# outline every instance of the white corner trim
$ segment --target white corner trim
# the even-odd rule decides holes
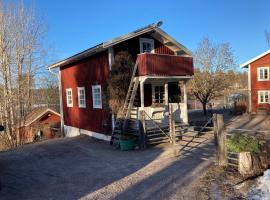
[[[108,48],[108,55],[109,67],[110,72],[111,71],[113,63],[114,63],[114,51],[113,46],[112,46]]]
[[[86,135],[102,140],[109,141],[111,140],[111,136],[110,136],[100,133],[95,132],[82,129],[80,129],[80,133]]]

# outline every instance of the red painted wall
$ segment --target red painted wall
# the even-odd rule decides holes
[[[149,35],[150,34],[143,34],[143,35],[136,37],[118,44],[114,46],[114,50],[115,56],[118,52],[123,51],[128,51],[132,56],[135,63],[138,54],[140,54],[140,47],[139,38],[146,38],[153,39],[154,41],[154,53],[159,54],[164,54],[175,55],[174,51],[173,51],[163,44]]]
[[[252,112],[257,112],[257,109],[261,107],[270,109],[270,104],[258,104],[258,90],[270,90],[270,81],[258,81],[258,79],[257,68],[260,67],[270,66],[270,54],[267,55],[251,63],[251,94],[252,108]]]
[[[104,95],[106,79],[109,73],[108,54],[107,50],[100,53],[94,55],[86,59],[74,64],[69,65],[65,67],[61,68],[61,76],[62,92],[63,102],[64,124],[70,126],[105,134],[111,134],[111,117],[109,112],[104,109],[94,109],[92,99],[92,85],[101,85],[102,94],[102,98],[104,99]],[[86,108],[78,108],[78,100],[77,87],[85,87],[86,103]],[[73,103],[73,107],[67,107],[66,96],[66,88],[72,88]],[[104,107],[104,101],[102,106]]]

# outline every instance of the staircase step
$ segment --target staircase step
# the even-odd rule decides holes
[[[146,140],[149,142],[155,142],[160,141],[169,140],[169,141],[171,140],[167,137],[162,137],[158,138],[150,138],[152,139],[147,138]]]

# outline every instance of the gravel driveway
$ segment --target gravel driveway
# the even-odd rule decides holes
[[[153,147],[143,151],[138,150],[125,152],[113,149],[108,143],[96,140],[82,135],[74,138],[57,139],[28,145],[11,151],[0,153],[0,175],[2,186],[0,193],[0,199],[92,199],[189,199],[195,195],[190,186],[212,162],[209,158],[213,156],[213,146],[209,139],[198,147],[197,143],[190,144],[180,156],[176,158],[173,154],[174,151],[170,145]]]

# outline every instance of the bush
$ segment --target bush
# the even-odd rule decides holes
[[[117,54],[115,58],[114,64],[112,65],[112,69],[109,77],[107,80],[107,96],[108,104],[115,115],[116,114],[117,114],[119,110],[120,110],[124,103],[129,86],[133,69],[134,65],[131,55],[127,53],[129,52],[122,51]]]
[[[226,145],[229,151],[236,152],[234,153],[247,152],[260,153],[261,151],[262,145],[263,145],[261,141],[260,141],[256,138],[251,136],[247,136],[239,134],[238,134],[228,139]]]

